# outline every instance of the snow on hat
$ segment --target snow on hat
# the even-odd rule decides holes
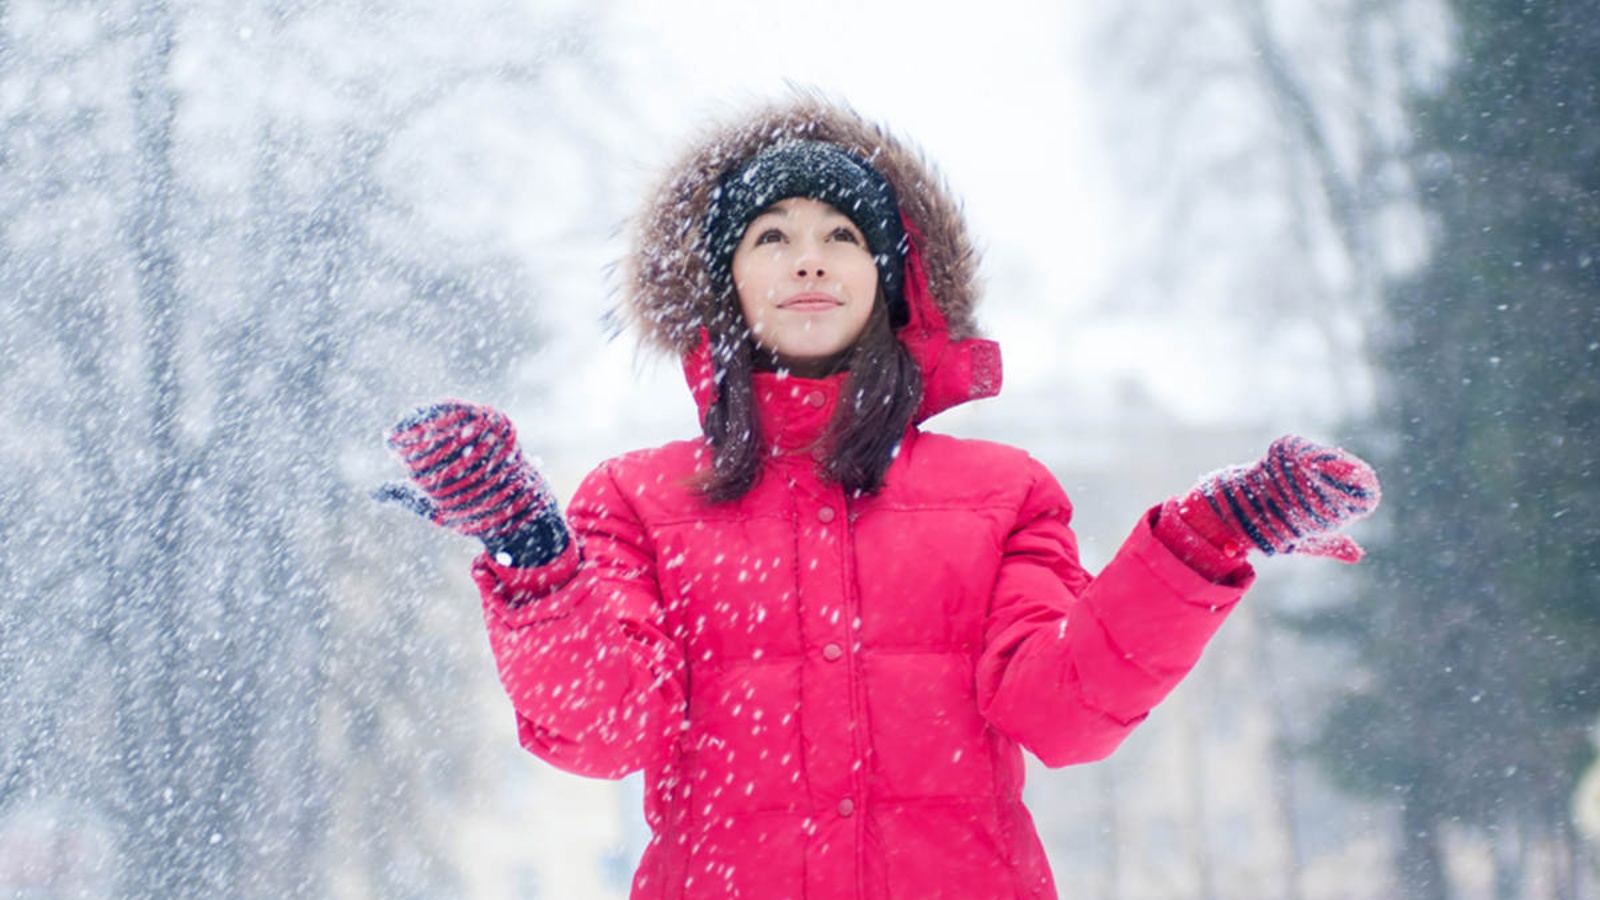
[[[895,195],[888,181],[864,160],[830,143],[795,139],[768,146],[739,167],[728,170],[713,193],[705,227],[709,268],[720,289],[726,289],[731,279],[731,260],[748,224],[772,204],[791,197],[803,197],[827,203],[849,218],[862,232],[877,267],[880,283],[895,327],[907,322],[903,290],[905,236]]]

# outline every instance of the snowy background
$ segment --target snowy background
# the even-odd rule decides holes
[[[984,324],[1006,353],[1002,397],[940,416],[931,427],[1020,444],[1053,467],[1075,500],[1086,562],[1099,567],[1145,508],[1289,430],[1367,450],[1360,423],[1378,401],[1369,356],[1383,282],[1420,266],[1430,249],[1403,154],[1405,93],[1438,81],[1450,56],[1451,24],[1437,2],[1131,0],[1113,5],[994,0],[942,10],[912,2],[765,5],[614,0],[51,2],[3,6],[0,105],[6,117],[5,413],[24,429],[0,440],[5,637],[0,640],[0,896],[622,897],[644,836],[636,782],[596,783],[557,774],[521,752],[480,631],[466,543],[366,501],[369,488],[399,473],[382,448],[382,429],[417,403],[457,395],[506,408],[563,497],[605,456],[693,433],[694,415],[677,367],[604,332],[626,215],[700,125],[796,85],[823,89],[922,147],[963,199],[985,258]],[[1033,775],[1029,796],[1066,897],[1390,897],[1395,808],[1338,794],[1316,768],[1284,749],[1305,736],[1346,661],[1274,627],[1274,615],[1337,607],[1356,587],[1332,562],[1273,563],[1195,674],[1111,763]],[[1450,863],[1457,882],[1487,898],[1493,873],[1469,834]]]

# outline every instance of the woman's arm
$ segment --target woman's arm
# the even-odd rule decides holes
[[[567,523],[541,474],[522,454],[512,423],[497,409],[448,400],[418,410],[390,429],[389,444],[406,465],[412,484],[384,486],[378,497],[398,501],[437,524],[482,541],[487,550],[473,565],[499,674],[517,712],[521,741],[530,751],[571,772],[614,778],[666,759],[684,715],[683,667],[676,646],[662,634],[654,555],[644,526],[604,466],[580,487]]]
[[[1082,570],[1070,524],[1071,505],[1052,476],[1036,462],[1032,489],[1006,542],[978,673],[980,702],[990,721],[1052,766],[1104,758],[1183,678],[1255,576],[1245,557],[1248,551],[1327,556],[1351,563],[1361,558],[1360,548],[1339,530],[1374,511],[1382,496],[1377,476],[1365,462],[1347,452],[1291,435],[1278,439],[1255,464],[1224,469],[1203,478],[1191,492],[1147,512],[1105,570],[1092,579]]]
[[[654,550],[643,525],[606,466],[590,475],[576,493],[567,516],[575,538],[555,561],[532,569],[502,566],[487,553],[477,559],[472,572],[482,594],[487,628],[500,676],[517,714],[521,742],[533,753],[567,771],[598,777],[616,777],[666,761],[679,734],[685,711],[684,667],[680,649],[663,631]]]
[[[1035,462],[1034,482],[1005,545],[977,674],[980,705],[989,721],[1052,767],[1107,757],[1192,668],[1204,647],[1252,581],[1253,573],[1245,566],[1230,582],[1215,584],[1191,568],[1152,534],[1155,510],[1145,516],[1099,576],[1091,577],[1081,566],[1070,523],[1071,505],[1053,477]]]

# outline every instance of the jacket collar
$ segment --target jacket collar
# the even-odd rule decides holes
[[[846,376],[844,372],[822,378],[803,378],[787,374],[761,371],[753,374],[753,384],[757,418],[764,443],[778,454],[808,451],[818,447],[832,419]]]

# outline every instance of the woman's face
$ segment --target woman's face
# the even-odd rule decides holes
[[[732,276],[741,309],[757,343],[774,354],[779,364],[801,376],[815,376],[833,372],[862,332],[873,308],[878,288],[878,271],[861,232],[849,218],[825,203],[807,198],[789,198],[771,205],[748,225],[732,258]]]

